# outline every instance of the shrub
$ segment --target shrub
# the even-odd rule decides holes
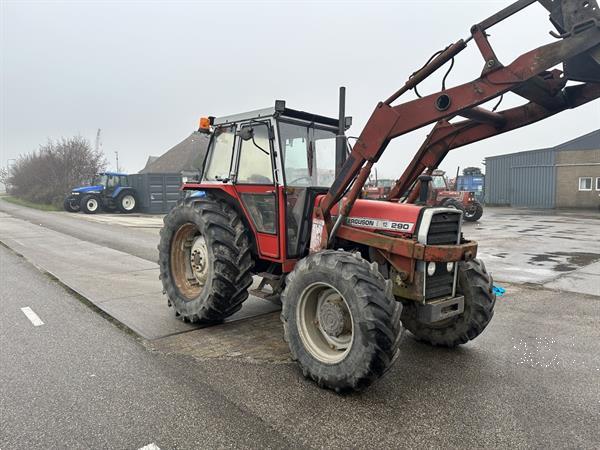
[[[74,187],[90,181],[95,174],[104,170],[106,163],[104,156],[101,152],[93,149],[88,140],[80,136],[69,138],[62,138],[55,141],[50,140],[37,151],[26,155],[21,155],[11,169],[8,180],[11,194],[23,199],[36,203],[61,205],[65,195]]]

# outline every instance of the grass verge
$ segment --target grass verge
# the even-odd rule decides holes
[[[0,195],[0,198],[5,201],[18,205],[36,209],[46,211],[60,211],[60,209],[53,205],[35,203],[12,196],[8,195]]]

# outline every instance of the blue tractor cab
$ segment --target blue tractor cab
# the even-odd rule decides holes
[[[137,197],[135,189],[130,186],[128,174],[113,172],[103,172],[95,176],[90,185],[78,187],[74,188],[64,201],[64,210],[71,212],[77,212],[81,210],[85,213],[90,214],[94,214],[102,210],[113,211],[118,210],[123,213],[131,213],[135,211],[137,204]]]

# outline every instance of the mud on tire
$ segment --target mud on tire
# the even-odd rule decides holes
[[[174,307],[177,317],[189,322],[219,322],[239,310],[248,296],[248,288],[252,282],[251,270],[253,266],[249,236],[244,224],[236,211],[229,204],[210,195],[191,204],[176,206],[164,219],[164,225],[160,232],[159,255],[160,277],[170,305]],[[192,249],[196,250],[199,256],[195,259]],[[192,264],[197,268],[195,273]],[[197,277],[197,272],[203,276]]]
[[[293,359],[298,362],[305,376],[317,382],[319,386],[341,392],[364,389],[385,373],[394,361],[402,333],[400,318],[402,306],[392,295],[391,282],[384,279],[375,266],[370,264],[358,254],[341,251],[326,250],[311,255],[299,261],[286,280],[286,287],[282,297],[283,308],[281,318],[284,325],[285,340],[288,342]],[[352,328],[349,348],[344,351],[332,347],[330,352],[327,347],[328,341],[323,332],[319,335],[319,323],[326,319],[316,311],[312,321],[308,320],[304,305],[311,292],[321,286],[338,296],[347,304]],[[311,333],[316,344],[308,344],[306,335]],[[323,350],[314,347],[325,343]]]
[[[403,301],[404,307],[402,317],[403,324],[417,339],[435,346],[454,347],[464,344],[480,335],[489,323],[493,316],[496,297],[493,291],[493,281],[491,275],[486,271],[484,263],[480,260],[476,259],[471,261],[459,263],[458,272],[458,282],[457,293],[464,295],[464,313],[441,322],[432,324],[425,324],[417,321],[417,306],[413,301],[407,300]]]

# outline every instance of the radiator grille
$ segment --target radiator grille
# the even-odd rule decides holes
[[[452,245],[458,242],[461,215],[458,213],[440,213],[432,216],[430,227],[427,236],[427,244],[432,245]]]
[[[456,245],[459,239],[461,214],[445,212],[433,215],[427,237],[427,245]],[[436,263],[436,272],[431,276],[425,275],[425,300],[428,300],[452,295],[454,284],[454,278],[456,267],[451,272],[447,272],[446,263]]]

